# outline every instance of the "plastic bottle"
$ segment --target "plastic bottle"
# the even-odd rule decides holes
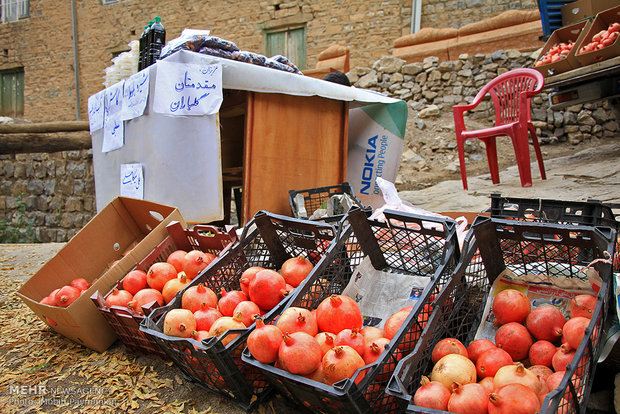
[[[149,38],[150,40],[148,49],[149,51],[147,61],[147,66],[155,63],[159,58],[162,49],[165,44],[166,32],[164,27],[161,23],[161,17],[155,17],[154,22],[150,29],[149,34]]]
[[[139,67],[139,71],[147,67],[147,57],[149,45],[150,28],[154,21],[149,21],[147,25],[145,25],[144,30],[140,38],[140,44]]]

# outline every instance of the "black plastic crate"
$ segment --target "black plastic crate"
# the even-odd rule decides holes
[[[450,285],[433,302],[434,312],[414,351],[400,361],[386,390],[387,394],[395,396],[401,405],[401,409],[408,413],[436,413],[440,412],[413,405],[413,396],[420,385],[421,377],[429,375],[432,370],[431,352],[437,341],[447,337],[457,338],[467,346],[475,337],[493,281],[507,267],[518,276],[536,271],[542,261],[548,274],[555,276],[561,271],[569,277],[584,279],[584,275],[579,269],[590,264],[596,259],[605,257],[605,253],[613,250],[616,233],[612,228],[539,223],[528,223],[496,218],[478,217],[467,236],[460,261]],[[609,301],[612,272],[610,263],[602,261],[594,264],[604,282],[598,294],[598,301],[585,336],[575,355],[574,362],[567,369],[567,373],[558,388],[549,392],[542,404],[541,413],[570,413],[585,412],[601,345],[600,338]],[[570,378],[578,370],[584,372],[581,381],[575,382]],[[562,400],[565,394],[577,397],[568,402]]]
[[[352,378],[328,385],[303,377],[255,360],[247,348],[243,352],[243,360],[252,366],[259,368],[280,393],[310,412],[339,413],[396,413],[398,408],[393,398],[385,394],[384,390],[398,361],[398,352],[405,354],[412,350],[432,309],[425,305],[431,296],[437,294],[450,280],[458,259],[458,247],[455,221],[385,210],[386,222],[369,220],[361,209],[351,209],[345,219],[348,223],[330,249],[327,256],[317,267],[313,282],[302,287],[287,305],[301,307],[313,310],[326,298],[333,294],[342,294],[357,267],[367,256],[377,270],[427,277],[429,281],[408,317],[392,340],[388,349],[373,363],[359,369]],[[373,325],[375,321],[365,319],[364,326]],[[429,223],[436,228],[428,228]],[[355,383],[363,375],[362,379]]]
[[[289,201],[293,217],[304,219],[308,219],[317,209],[322,208],[330,197],[337,195],[347,195],[353,200],[355,205],[360,208],[367,211],[372,211],[371,207],[364,206],[360,200],[356,197],[352,188],[348,182],[332,186],[320,187],[302,190],[289,190]],[[317,219],[317,220],[329,223],[338,222],[346,215],[346,210],[341,213],[329,216],[325,216]],[[296,198],[303,195],[304,204],[302,207]],[[301,207],[305,210],[306,214],[303,214]]]
[[[254,328],[254,324],[246,329],[230,330],[217,338],[213,337],[200,342],[194,340],[170,336],[162,334],[164,317],[169,310],[180,308],[182,295],[185,290],[202,282],[218,294],[222,288],[228,290],[240,290],[239,279],[243,271],[253,266],[259,266],[277,271],[288,258],[304,255],[316,266],[325,254],[336,234],[332,225],[271,214],[261,211],[245,226],[239,241],[205,269],[167,305],[153,311],[141,324],[140,330],[152,338],[167,355],[181,370],[189,380],[208,390],[233,399],[242,408],[249,409],[259,396],[263,395],[270,389],[269,384],[259,370],[242,362],[241,354],[246,345],[247,337]],[[267,323],[278,315],[290,298],[285,298],[278,305],[262,317]],[[231,335],[239,335],[224,346],[221,341]],[[313,277],[311,272],[301,286]]]

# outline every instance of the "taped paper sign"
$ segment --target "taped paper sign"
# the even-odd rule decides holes
[[[124,82],[119,82],[105,90],[105,109],[103,142],[102,147],[102,152],[108,152],[120,148],[124,145],[124,125],[122,117],[123,87]]]
[[[131,164],[121,164],[120,180],[121,178],[120,187],[120,196],[142,199],[144,198],[144,184],[142,163],[133,163]]]
[[[222,83],[222,67],[220,63],[203,66],[199,65],[169,62],[165,61],[158,62],[153,109],[155,112],[168,115],[210,115],[218,112],[223,100]]]
[[[88,102],[89,130],[91,134],[95,131],[99,130],[103,127],[104,117],[104,113],[105,109],[104,104],[105,90],[103,90],[89,97]]]
[[[142,70],[125,80],[123,88],[122,113],[122,119],[127,120],[141,116],[144,112],[149,94],[149,70]]]

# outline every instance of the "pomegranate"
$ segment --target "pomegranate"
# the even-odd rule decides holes
[[[553,370],[549,367],[542,365],[533,365],[528,368],[528,369],[536,375],[543,381],[547,381],[546,380],[551,374],[553,374]]]
[[[477,383],[483,386],[487,392],[487,394],[489,394],[494,391],[495,387],[494,386],[493,377],[486,377],[482,379]]]
[[[530,334],[525,326],[516,322],[509,322],[499,327],[496,333],[495,338],[496,346],[503,349],[508,352],[514,361],[519,361],[525,359],[528,355],[529,349],[533,342]]]
[[[246,300],[238,303],[234,309],[232,314],[241,313],[242,317],[242,321],[246,327],[250,327],[254,322],[255,316],[261,316],[261,311],[257,305],[253,301]]]
[[[286,282],[287,283],[294,287],[299,286],[304,279],[309,275],[313,268],[312,264],[309,260],[302,256],[298,256],[286,260],[282,265],[281,269],[281,273]]]
[[[459,354],[469,358],[468,352],[466,348],[462,343],[462,342],[455,338],[444,338],[436,343],[432,351],[431,358],[434,365],[439,359],[448,354]]]
[[[321,358],[327,351],[335,346],[335,337],[334,335],[327,332],[319,332],[315,337],[321,348],[322,354]]]
[[[55,299],[57,306],[63,307],[67,307],[73,303],[74,301],[78,299],[82,291],[72,286],[66,285],[61,288],[57,291],[55,295]]]
[[[223,334],[227,331],[233,329],[242,329],[246,328],[242,321],[242,315],[238,313],[231,317],[227,316],[224,316],[216,320],[211,327],[209,331],[209,335],[218,337]],[[237,337],[240,333],[235,333],[233,334],[229,334],[221,339],[221,343],[225,346]]]
[[[385,346],[391,341],[386,338],[379,338],[372,341],[365,343],[364,349],[363,353],[360,353],[366,365],[370,364],[374,362],[378,359],[385,349]]]
[[[494,377],[498,369],[507,365],[513,364],[513,359],[506,351],[500,348],[494,347],[483,352],[478,358],[476,362],[476,367],[478,378]]]
[[[147,283],[149,287],[157,290],[161,292],[166,282],[172,279],[177,278],[177,274],[176,270],[173,265],[165,262],[157,262],[151,265],[147,273]]]
[[[183,270],[189,279],[193,279],[212,262],[215,258],[214,254],[209,253],[205,253],[198,250],[192,250],[185,255],[183,259]]]
[[[286,370],[294,374],[303,375],[307,375],[315,371],[321,362],[321,350],[319,345],[314,337],[304,332],[295,332],[290,334],[284,333],[282,337],[282,342],[279,347],[278,352],[278,358],[284,366]]]
[[[282,341],[282,333],[278,327],[274,325],[265,325],[262,318],[258,317],[256,320],[256,328],[248,335],[247,344],[248,349],[254,358],[260,362],[269,364],[275,362],[277,358],[280,345]]]
[[[239,280],[240,285],[241,289],[244,294],[249,297],[249,284],[254,277],[256,273],[264,269],[263,267],[257,266],[252,266],[244,271],[241,276]]]
[[[530,363],[534,365],[543,365],[547,367],[552,367],[552,358],[558,348],[549,341],[543,340],[538,341],[534,342],[530,349],[528,354],[529,356]]]
[[[496,319],[495,323],[498,325],[502,325],[511,322],[524,322],[531,309],[530,301],[526,295],[515,289],[506,289],[496,294],[492,304],[492,311]]]
[[[186,275],[182,273],[177,278],[167,281],[164,286],[162,290],[162,295],[165,304],[170,303],[177,293],[188,285],[190,281],[186,276]]]
[[[447,408],[449,412],[463,414],[487,414],[488,397],[489,395],[484,387],[477,383],[469,383],[463,385],[456,383],[453,389],[452,395],[450,397]]]
[[[127,305],[133,298],[132,294],[125,290],[120,290],[115,287],[107,297],[105,301],[105,305],[109,308],[113,306],[127,307]]]
[[[389,317],[386,321],[384,325],[385,337],[391,340],[396,334],[402,325],[406,320],[410,313],[410,310],[400,310]]]
[[[472,341],[468,346],[467,349],[467,356],[475,363],[480,355],[485,351],[492,348],[496,348],[495,344],[491,341],[487,339],[480,339]]]
[[[555,342],[561,338],[562,334],[562,328],[567,321],[559,309],[552,305],[543,305],[532,310],[526,319],[526,326],[534,338],[551,342]]]
[[[147,305],[153,302],[157,302],[160,307],[164,305],[163,298],[160,292],[154,289],[150,288],[146,288],[139,291],[134,295],[133,300],[128,303],[126,306],[136,313],[143,314],[142,307]]]
[[[567,365],[571,363],[575,355],[575,350],[571,348],[566,344],[562,344],[557,350],[552,359],[552,366],[555,371],[563,371],[567,370]]]
[[[385,333],[384,329],[375,327],[373,326],[366,326],[361,329],[360,332],[363,335],[366,342],[385,337]]]
[[[536,393],[529,388],[521,384],[509,384],[501,387],[489,395],[488,410],[488,414],[533,414],[539,412],[541,405],[539,399]]]
[[[143,270],[134,269],[127,273],[127,275],[123,278],[122,283],[123,289],[129,292],[134,295],[139,291],[148,287],[147,280],[147,275]]]
[[[168,257],[167,256],[166,262],[174,266],[178,274],[179,273],[183,271],[183,260],[185,256],[188,253],[184,250],[179,250],[181,249],[173,251]]]
[[[207,305],[208,307],[217,308],[218,301],[217,296],[212,290],[204,285],[204,283],[200,283],[196,285],[188,287],[183,293],[181,299],[181,307],[189,310],[193,312],[201,308],[203,303]]]
[[[515,364],[507,365],[499,368],[494,377],[494,384],[495,388],[512,383],[520,383],[530,388],[537,394],[541,391],[541,384],[539,378],[520,363]]]
[[[334,347],[325,354],[322,360],[323,372],[327,383],[331,385],[341,380],[352,377],[356,370],[364,366],[365,364],[361,356],[352,348],[346,345]]]
[[[578,316],[583,317],[590,319],[591,318],[596,305],[597,299],[595,296],[587,294],[584,294],[575,296],[571,301],[570,306],[570,313],[571,319]]]
[[[443,383],[435,381],[430,381],[429,377],[423,376],[421,380],[421,386],[416,391],[413,398],[414,405],[435,410],[446,411],[448,406],[448,401],[452,393]]]
[[[265,269],[257,272],[249,284],[248,290],[250,299],[258,305],[262,310],[267,311],[272,309],[285,297],[286,287],[286,283],[283,277],[276,271],[269,269]]]
[[[546,378],[546,382],[547,386],[550,391],[553,390],[559,386],[563,378],[567,371],[561,370],[553,373]]]
[[[196,329],[199,331],[208,331],[216,320],[223,316],[216,308],[209,307],[206,303],[203,303],[200,309],[196,310],[194,313],[194,317],[196,321]]]
[[[347,328],[340,331],[336,336],[335,342],[337,346],[345,345],[349,346],[355,350],[360,356],[363,356],[365,349],[365,341],[364,337],[360,334],[358,328],[351,329]]]
[[[276,323],[282,332],[288,333],[299,332],[304,332],[314,337],[318,334],[318,328],[315,316],[307,309],[299,307],[290,307],[282,312]]]
[[[52,291],[49,296],[50,297],[51,305],[54,306],[59,306],[57,302],[56,301],[56,295],[60,288],[57,288]]]
[[[191,335],[191,338],[199,342],[203,341],[203,340],[211,337],[209,334],[209,332],[205,330],[196,330],[198,331],[193,331]],[[194,348],[198,349],[197,347]]]
[[[40,303],[43,304],[50,306],[56,306],[55,301],[56,300],[52,298],[51,295],[49,295],[40,300]]]
[[[90,286],[86,279],[82,278],[77,278],[73,280],[72,280],[69,285],[74,287],[80,290],[81,291],[83,291],[87,290]]]
[[[192,312],[186,309],[172,309],[165,315],[164,319],[163,332],[164,334],[177,337],[190,338],[192,334],[192,332],[196,330],[196,322],[192,313]]]
[[[326,382],[323,371],[322,364],[319,364],[318,368],[310,374],[303,376],[306,378],[322,383],[326,383]]]
[[[476,368],[472,361],[460,354],[448,354],[439,360],[434,366],[431,373],[430,381],[438,381],[444,384],[450,389],[452,389],[455,383],[466,384],[476,382]]]
[[[562,337],[562,344],[568,344],[571,348],[577,350],[585,334],[585,331],[588,326],[590,322],[590,319],[583,317],[577,316],[579,317],[574,317],[568,320],[564,326]]]
[[[220,298],[218,302],[217,306],[221,313],[225,316],[233,316],[235,307],[241,302],[248,301],[248,297],[240,290],[232,290],[227,292],[223,287],[220,293]]]
[[[355,301],[347,296],[343,295],[332,295],[321,302],[317,308],[317,321],[319,330],[332,333],[337,334],[344,329],[361,329],[363,322],[361,311],[359,307]]]

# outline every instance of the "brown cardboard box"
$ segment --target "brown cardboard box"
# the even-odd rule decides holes
[[[562,19],[562,24],[566,26],[579,21],[593,17],[600,12],[609,9],[618,5],[618,0],[576,0],[561,7]]]
[[[136,264],[146,256],[167,234],[166,226],[171,222],[176,220],[186,227],[184,219],[176,208],[147,201],[122,197],[118,197],[113,200],[81,229],[65,246],[19,289],[18,295],[31,309],[38,316],[57,332],[87,347],[99,352],[105,351],[116,339],[116,335],[89,297],[97,290],[106,292]],[[44,305],[38,302],[55,289],[67,284],[72,280],[81,277],[93,284],[74,302],[66,308]],[[119,259],[115,265],[108,269],[108,265]],[[135,245],[124,257],[123,252]]]
[[[584,53],[579,52],[581,48],[591,42],[593,36],[603,30],[608,29],[609,25],[616,22],[620,22],[620,6],[615,7],[598,13],[585,34],[580,39],[579,43],[575,45],[575,57],[581,66],[585,66],[618,56],[620,55],[620,37],[616,38],[612,44],[602,49]]]
[[[544,57],[553,46],[559,43],[567,43],[571,41],[574,43],[570,53],[564,58],[556,62],[551,63],[532,67],[542,73],[543,76],[550,76],[565,72],[572,69],[580,67],[580,64],[575,57],[578,45],[589,30],[590,25],[590,21],[583,21],[555,30],[544,45],[536,61],[537,62]]]

